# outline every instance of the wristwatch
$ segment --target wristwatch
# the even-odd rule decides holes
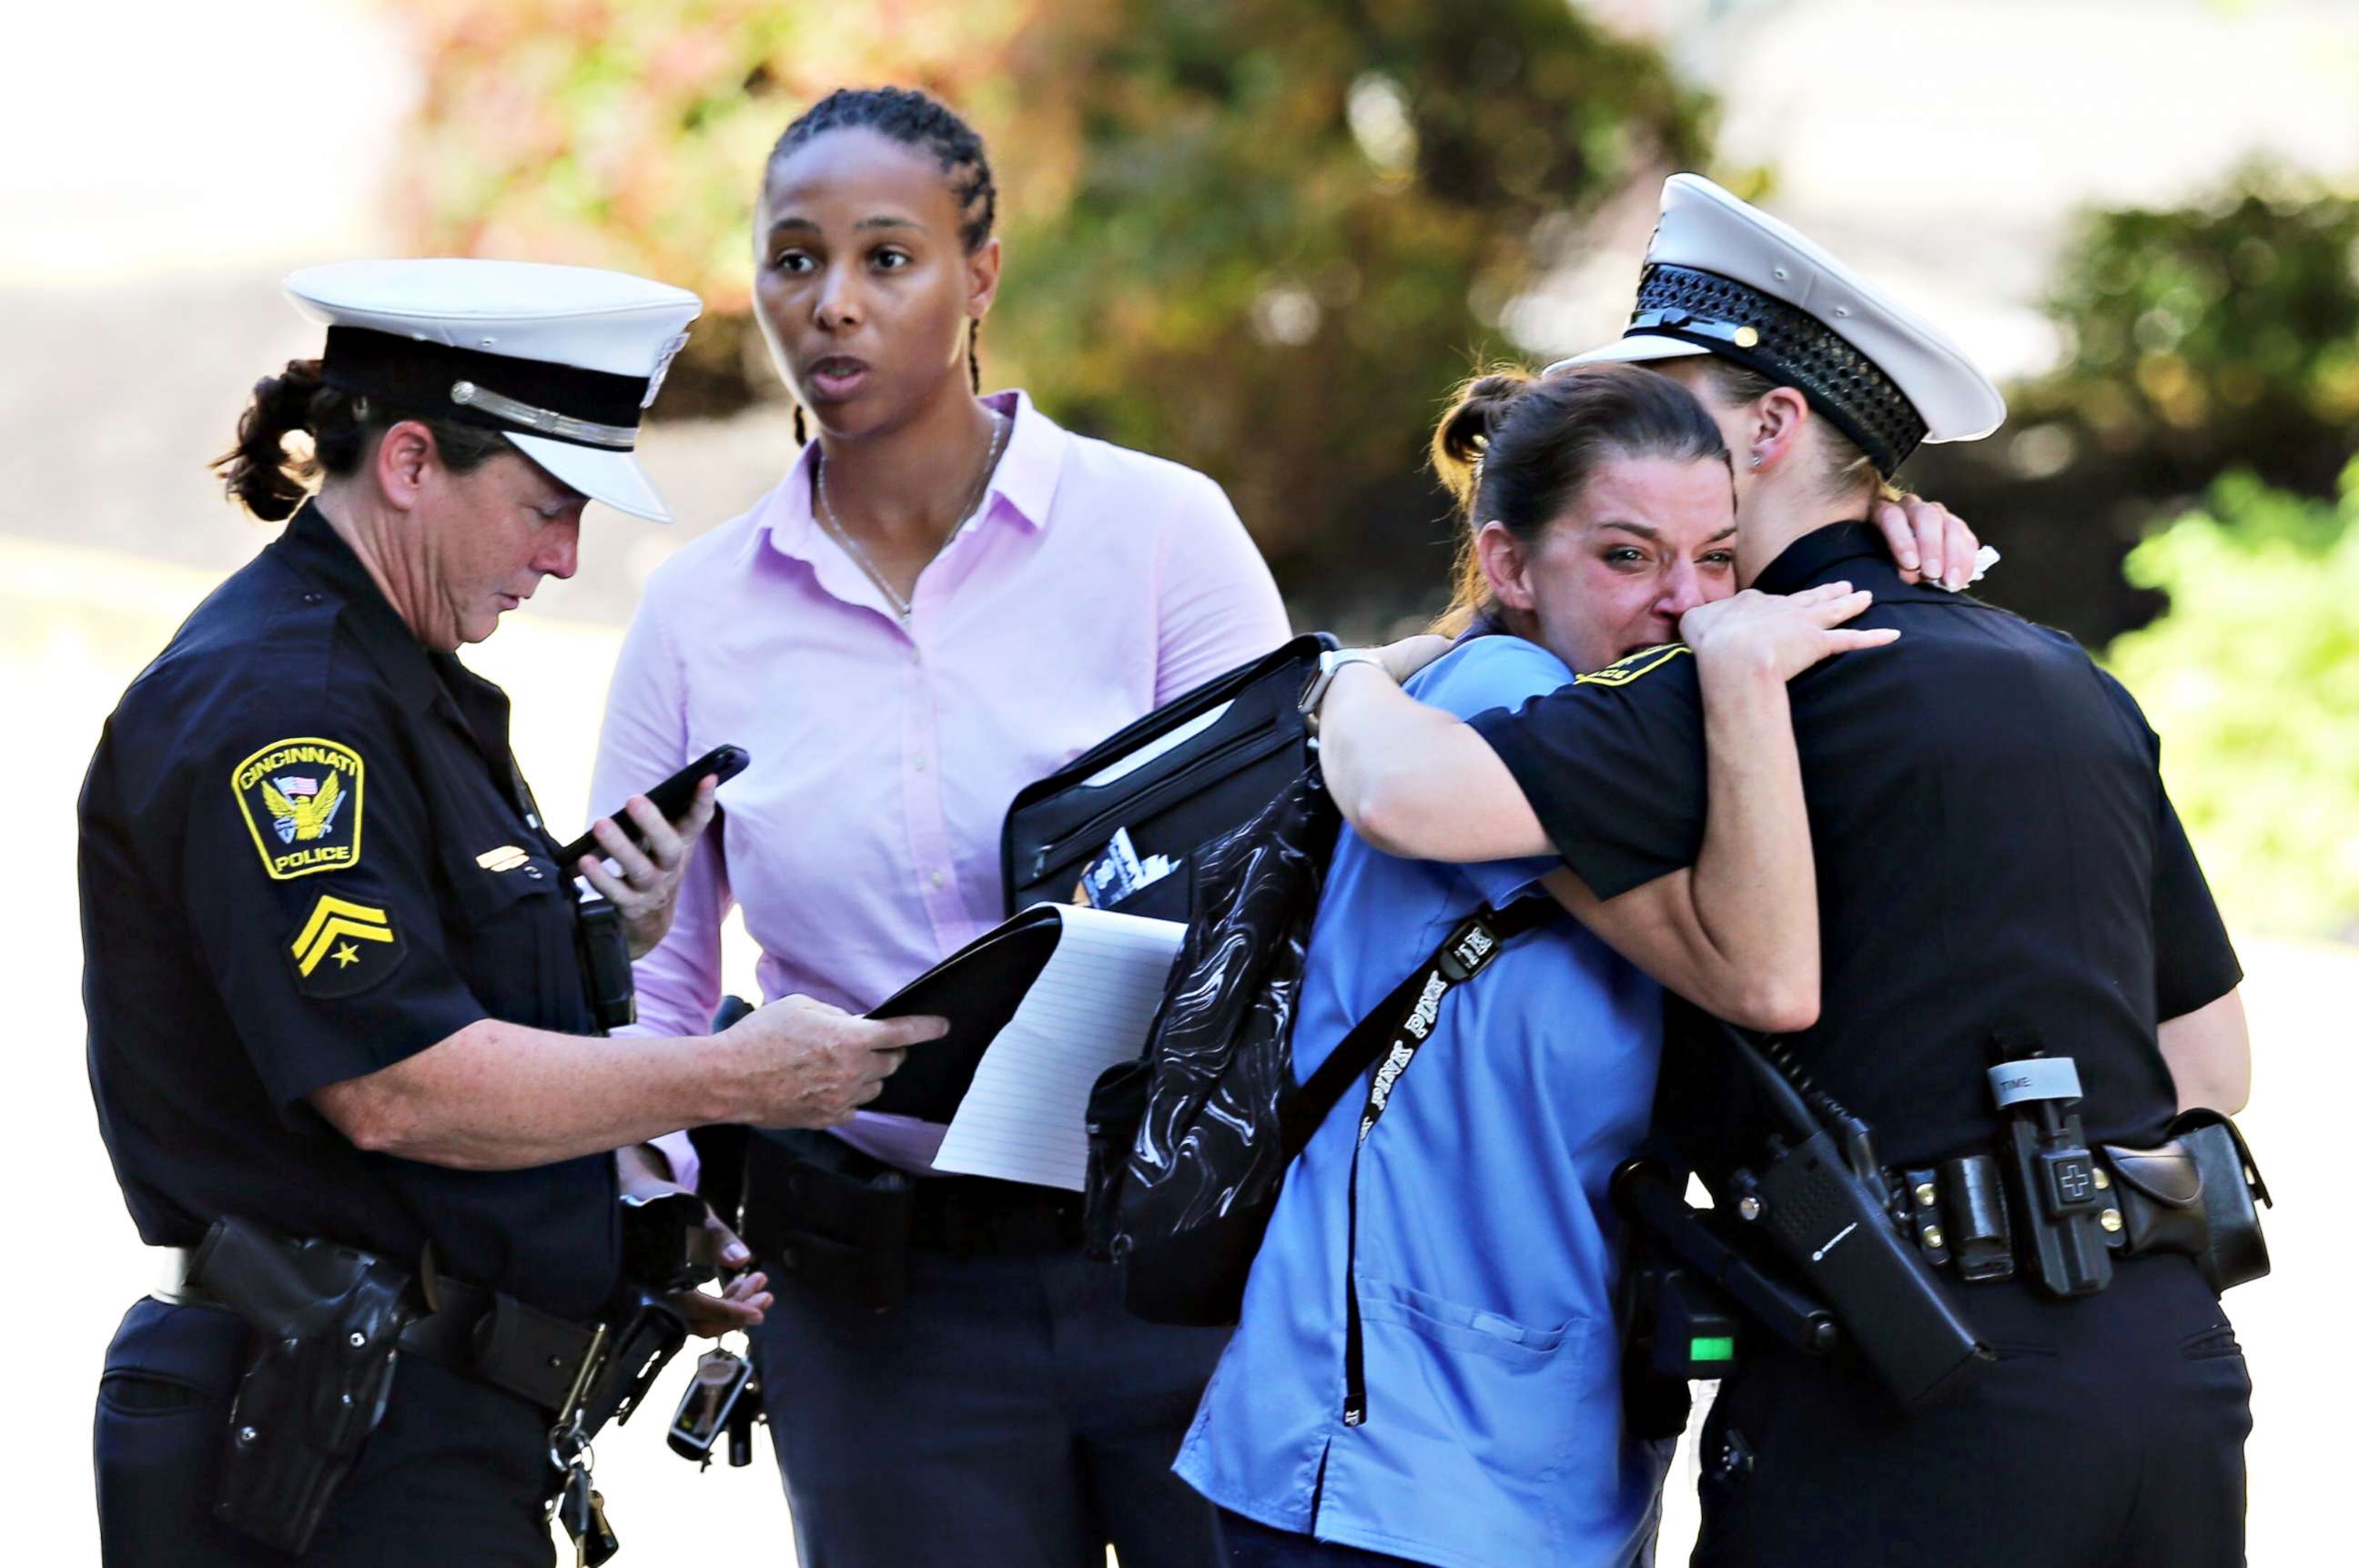
[[[1323,650],[1319,657],[1317,671],[1303,693],[1299,707],[1309,727],[1315,733],[1318,722],[1318,709],[1337,670],[1349,664],[1361,663],[1384,668],[1381,650],[1366,648]]]

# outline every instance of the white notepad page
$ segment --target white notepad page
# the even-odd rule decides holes
[[[1185,930],[1184,924],[1075,906],[1056,906],[1063,927],[1055,952],[1007,1024],[984,1052],[932,1164],[938,1171],[973,1174],[1079,1191],[1084,1186],[1087,1157],[1086,1104],[1094,1081],[1106,1067],[1138,1058],[1146,1040]]]

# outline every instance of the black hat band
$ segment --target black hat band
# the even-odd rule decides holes
[[[599,450],[632,451],[647,398],[648,379],[440,344],[363,328],[333,325],[328,329],[322,376],[329,387],[467,425],[505,432],[526,433]]]
[[[1898,385],[1846,339],[1813,316],[1761,290],[1714,273],[1669,264],[1649,264],[1641,275],[1636,311],[1624,336],[1664,336],[1694,344],[1802,393],[1812,407],[1854,441],[1883,474],[1889,477],[1928,435],[1928,426]]]

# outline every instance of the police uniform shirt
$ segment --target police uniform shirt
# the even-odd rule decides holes
[[[1868,1122],[1888,1163],[1921,1163],[1984,1148],[1996,1124],[1984,1073],[1995,1030],[2029,1028],[2080,1067],[2084,1128],[2093,1139],[2142,1146],[2157,1142],[2177,1100],[2154,1026],[2224,996],[2242,977],[2233,949],[2158,773],[2158,743],[2132,699],[2069,637],[1973,599],[1902,583],[1875,533],[1864,524],[1836,524],[1797,539],[1754,583],[1776,594],[1843,579],[1875,593],[1875,604],[1852,626],[1900,629],[1896,644],[1829,659],[1794,679],[1789,691],[1817,869],[1822,952],[1821,1022],[1789,1040],[1796,1060],[1844,1106]],[[1570,867],[1602,898],[1693,863],[1701,847],[1706,796],[1701,693],[1693,655],[1674,645],[1636,655],[1511,713],[1497,709],[1471,721],[1507,765]],[[1697,1062],[1693,1033],[1665,1078]]]
[[[424,649],[315,505],[305,504],[281,536],[210,596],[128,691],[106,726],[82,792],[80,864],[91,1077],[103,1130],[135,1223],[149,1244],[193,1246],[215,1217],[234,1214],[291,1236],[323,1236],[412,1262],[430,1239],[438,1269],[576,1319],[595,1313],[617,1274],[616,1203],[611,1160],[603,1155],[518,1171],[465,1171],[357,1149],[306,1098],[322,1086],[387,1068],[484,1018],[580,1035],[594,1029],[574,948],[572,895],[509,751],[506,696],[449,656]]]

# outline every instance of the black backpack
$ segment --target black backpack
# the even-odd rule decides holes
[[[1290,1043],[1308,943],[1341,820],[1314,765],[1248,822],[1201,848],[1191,859],[1188,927],[1144,1054],[1100,1075],[1088,1105],[1090,1159],[1083,1231],[1091,1256],[1125,1267],[1125,1303],[1132,1314],[1162,1324],[1223,1325],[1236,1322],[1246,1276],[1277,1200],[1286,1169],[1350,1087],[1366,1078],[1363,1140],[1430,1028],[1442,994],[1481,970],[1507,939],[1559,914],[1552,898],[1525,898],[1501,912],[1484,908],[1460,923],[1430,958],[1353,1029],[1306,1083],[1297,1084]]]

